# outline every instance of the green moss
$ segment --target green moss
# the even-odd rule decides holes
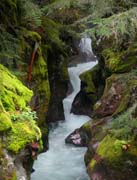
[[[137,65],[136,51],[136,47],[135,49],[133,48],[128,48],[130,49],[120,52],[115,52],[111,49],[105,49],[102,53],[103,56],[105,60],[105,64],[107,68],[108,68],[111,73],[120,72],[124,72],[128,71],[134,67],[136,65]]]
[[[12,127],[12,123],[8,114],[4,112],[2,113],[0,113],[0,132],[6,131],[7,130],[11,128]]]
[[[13,123],[13,129],[8,133],[7,142],[6,140],[6,145],[7,149],[15,153],[17,153],[27,145],[27,143],[31,143],[35,141],[35,140],[39,140],[41,137],[41,133],[39,129],[33,120],[29,121],[27,120],[23,120],[25,121],[17,121]]]
[[[41,134],[40,130],[37,126],[35,121],[33,120],[37,118],[35,112],[31,112],[31,111],[28,107],[27,109],[27,104],[30,100],[33,92],[26,87],[13,75],[4,67],[0,64],[0,73],[2,76],[1,87],[0,92],[1,96],[0,105],[0,131],[5,131],[9,129],[9,130],[6,135],[5,144],[5,148],[15,153],[17,153],[27,145],[27,143],[31,143],[35,141],[36,140],[40,140],[41,136]],[[10,112],[5,112],[8,111]]]
[[[12,177],[9,180],[17,180],[17,175],[16,175],[16,171],[15,170],[13,171],[12,175],[11,175]],[[8,179],[7,180],[8,180]]]
[[[68,69],[68,59],[63,57],[62,55],[60,58],[60,63],[58,69],[59,67],[60,77],[63,82],[64,81],[69,80]]]
[[[88,168],[90,171],[94,169],[95,165],[97,164],[96,160],[92,159],[88,165]]]
[[[99,147],[97,149],[98,156],[99,154],[102,158],[106,158],[106,159],[111,162],[116,161],[118,161],[119,158],[122,154],[122,141],[118,140],[114,137],[112,137],[108,135],[101,141],[100,145],[99,143]],[[118,141],[119,143],[117,143]],[[119,145],[120,144],[120,147]]]
[[[46,43],[49,47],[49,49],[52,53],[54,48],[63,53],[65,52],[64,49],[64,45],[65,45],[63,41],[61,40],[60,35],[61,25],[58,23],[57,23],[51,19],[44,17],[42,20],[42,24],[44,32],[46,36]]]
[[[30,31],[26,29],[23,29],[22,34],[23,32],[24,37],[28,38],[34,41],[39,42],[41,41],[41,37],[38,33],[34,31]]]
[[[91,128],[91,121],[89,121],[85,123],[80,129],[83,131],[85,132],[83,133],[87,133],[86,134],[90,139],[91,137],[91,133],[92,135]]]
[[[0,65],[0,73],[2,77],[1,88],[0,92],[1,94],[1,101],[5,109],[5,110],[9,111],[13,111],[17,109],[19,109],[21,110],[25,108],[27,103],[29,102],[32,96],[33,92],[26,87],[13,75],[7,70],[4,66]]]
[[[1,98],[0,100],[0,113],[5,111],[5,110],[1,101]]]
[[[48,73],[47,64],[43,56],[42,57],[42,52],[41,48],[39,48],[38,57],[39,58],[35,60],[35,63],[33,67],[32,75],[33,79],[37,80],[37,86],[35,92],[45,94],[45,95],[49,102],[50,96],[50,89],[48,77]]]
[[[93,70],[88,70],[90,71],[87,71],[81,75],[80,74],[80,78],[84,83],[85,81],[87,85],[86,88],[85,87],[87,93],[91,92],[95,93],[93,92],[96,92],[96,90],[95,86],[93,82],[93,76],[92,78],[93,74]]]

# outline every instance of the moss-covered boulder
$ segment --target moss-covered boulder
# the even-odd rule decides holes
[[[85,162],[87,167],[88,173],[91,179],[95,179],[98,178],[99,180],[110,179],[118,179],[122,180],[126,179],[127,180],[132,177],[132,179],[136,179],[136,173],[135,168],[136,170],[137,154],[137,147],[136,140],[137,136],[136,132],[137,122],[137,118],[135,114],[137,105],[135,102],[130,109],[129,107],[128,110],[118,116],[114,118],[110,117],[106,117],[101,119],[95,119],[91,120],[79,129],[77,129],[77,133],[80,135],[79,139],[83,137],[82,134],[85,137],[84,142],[87,142],[88,149],[85,155]]]
[[[112,179],[128,180],[129,178],[136,179],[136,173],[135,168],[136,170],[137,154],[137,147],[136,140],[137,136],[136,132],[137,122],[136,109],[137,105],[135,101],[131,108],[129,108],[125,111],[119,115],[113,118],[111,117],[107,117],[100,119],[94,119],[90,121],[84,125],[79,129],[79,135],[81,131],[87,133],[85,134],[89,137],[88,142],[88,150],[85,155],[85,160],[87,167],[88,173],[91,179],[99,178],[100,180],[107,179],[107,180]]]
[[[88,171],[90,175],[91,179],[95,177],[101,177],[101,180],[105,178],[105,179],[109,180],[111,177],[111,179],[115,179],[119,178],[121,180],[132,178],[132,179],[136,179],[136,171],[135,173],[136,166],[135,162],[137,161],[137,146],[135,142],[131,142],[129,143],[128,141],[115,139],[113,136],[106,136],[99,145],[97,149],[96,153],[91,161],[88,166]]]

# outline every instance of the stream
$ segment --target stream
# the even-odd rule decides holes
[[[69,67],[68,70],[70,81],[74,91],[63,100],[64,113],[65,117],[65,121],[60,121],[55,127],[51,128],[49,135],[49,150],[46,152],[39,155],[37,160],[35,161],[34,166],[35,171],[31,176],[31,180],[89,180],[86,170],[84,162],[84,158],[83,158],[87,148],[75,147],[72,145],[65,144],[65,138],[77,128],[78,128],[83,125],[86,121],[90,120],[90,117],[82,115],[76,115],[72,113],[71,114],[71,109],[73,101],[75,97],[80,90],[81,82],[79,76],[82,73],[88,70],[89,70],[97,64],[97,61],[89,61],[91,62],[87,62],[79,64],[78,64],[74,67]],[[81,51],[86,52],[88,53],[86,54],[92,53],[91,44],[91,39],[86,37],[81,40],[80,45]]]

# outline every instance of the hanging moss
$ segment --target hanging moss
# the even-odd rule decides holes
[[[33,68],[32,75],[33,77],[32,78],[37,81],[37,86],[35,92],[44,94],[45,92],[45,95],[48,101],[49,101],[50,95],[50,88],[49,84],[48,75],[47,65],[45,60],[43,56],[42,55],[42,51],[40,47],[39,46],[38,57],[35,61]]]

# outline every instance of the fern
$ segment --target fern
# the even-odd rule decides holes
[[[6,58],[10,59],[15,58],[13,57],[19,58],[20,47],[19,44],[19,40],[16,38],[11,34],[10,34],[3,29],[4,30],[0,30],[0,55],[1,59]]]
[[[19,23],[21,26],[25,26],[36,27],[41,25],[41,19],[42,13],[40,7],[31,0],[18,0],[18,17]]]
[[[125,36],[130,39],[130,38],[134,39],[136,38],[137,26],[137,20],[136,22],[137,16],[137,7],[135,7],[130,10],[125,12],[114,15],[108,18],[104,18],[97,20],[92,21],[90,22],[96,25],[94,28],[90,29],[86,29],[86,33],[87,31],[93,39],[96,40],[100,38],[109,38],[113,36],[117,42],[118,41],[120,40]]]

